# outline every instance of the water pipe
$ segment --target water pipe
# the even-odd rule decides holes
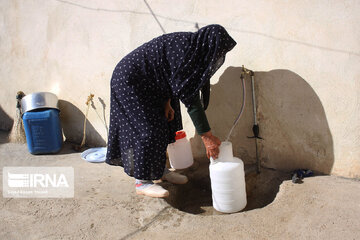
[[[254,136],[248,138],[255,138],[256,156],[256,163],[257,173],[260,173],[261,169],[261,165],[260,162],[258,155],[257,139],[262,139],[263,138],[259,137],[259,127],[257,123],[256,106],[255,94],[254,85],[254,73],[255,72],[251,71],[250,72],[251,79],[252,93],[253,110],[254,120],[253,130]]]
[[[230,137],[232,133],[232,132],[237,124],[242,114],[244,109],[246,96],[245,85],[245,77],[246,71],[245,73],[244,68],[245,70],[244,65],[241,73],[240,78],[242,80],[243,96],[243,104],[242,104],[240,112],[235,120],[231,129],[226,139],[226,142],[229,141]]]
[[[225,141],[229,141],[229,139],[233,130],[237,124],[242,114],[244,109],[246,96],[245,87],[245,76],[246,74],[250,75],[251,79],[252,95],[253,108],[254,124],[252,130],[254,134],[254,136],[247,138],[255,138],[256,158],[256,169],[257,173],[260,173],[261,167],[260,160],[259,160],[257,143],[258,139],[262,139],[259,135],[259,126],[257,122],[256,107],[254,80],[254,73],[253,71],[246,68],[242,64],[242,68],[240,78],[242,80],[243,94],[243,103],[240,112],[235,121]]]

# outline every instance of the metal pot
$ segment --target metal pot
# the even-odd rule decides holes
[[[22,98],[21,103],[21,107],[22,113],[23,113],[37,109],[48,108],[58,109],[59,111],[58,104],[58,99],[56,95],[52,93],[48,92],[36,92],[38,93],[33,93],[26,96]]]

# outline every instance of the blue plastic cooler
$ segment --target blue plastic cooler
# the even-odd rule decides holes
[[[22,117],[29,151],[31,154],[35,154],[56,153],[61,149],[63,140],[59,117],[59,109],[41,109],[41,111],[33,111],[25,112]]]

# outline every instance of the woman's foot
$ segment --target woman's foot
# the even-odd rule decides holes
[[[188,178],[185,176],[178,173],[174,172],[171,171],[166,168],[163,175],[162,180],[165,180],[171,183],[176,184],[186,184],[188,182]]]
[[[140,180],[136,179],[136,193],[139,195],[143,195],[151,197],[160,198],[167,197],[169,196],[169,192],[165,189],[160,186],[161,185],[155,184],[150,180]]]

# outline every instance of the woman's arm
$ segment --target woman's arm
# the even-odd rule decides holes
[[[199,95],[198,95],[193,101],[187,110],[188,113],[195,127],[198,134],[201,135],[211,130],[204,110],[201,103]]]
[[[213,157],[215,160],[218,156],[219,152],[219,147],[221,143],[221,142],[217,137],[212,135],[210,126],[209,125],[205,112],[201,104],[199,95],[193,101],[189,108],[187,110],[194,125],[198,134],[201,135],[202,140],[205,146],[208,158]]]

